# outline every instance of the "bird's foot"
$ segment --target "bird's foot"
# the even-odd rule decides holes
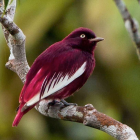
[[[50,101],[48,105],[51,106],[55,105],[55,104],[60,102],[56,100],[55,100],[54,99],[51,103]]]
[[[61,101],[65,106],[69,106],[72,105],[77,106],[77,104],[75,103],[69,103],[63,99],[61,99]]]

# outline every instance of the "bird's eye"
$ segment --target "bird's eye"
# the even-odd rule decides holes
[[[81,34],[80,36],[81,38],[85,38],[85,34]]]

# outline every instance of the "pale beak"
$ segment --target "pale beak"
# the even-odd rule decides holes
[[[95,37],[97,38],[88,39],[93,42],[94,41],[95,42],[99,42],[104,40],[104,38],[99,37]]]

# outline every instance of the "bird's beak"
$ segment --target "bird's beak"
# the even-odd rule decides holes
[[[98,37],[90,39],[89,39],[92,43],[94,41],[95,42],[99,42],[104,40],[104,38]]]

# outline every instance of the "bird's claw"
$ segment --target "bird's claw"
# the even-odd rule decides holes
[[[75,103],[69,103],[63,99],[61,99],[61,101],[65,106],[69,106],[72,105],[77,106],[77,104]]]
[[[53,101],[48,103],[49,106],[52,106],[56,104],[56,103],[60,103],[58,102],[60,101],[54,100]]]

